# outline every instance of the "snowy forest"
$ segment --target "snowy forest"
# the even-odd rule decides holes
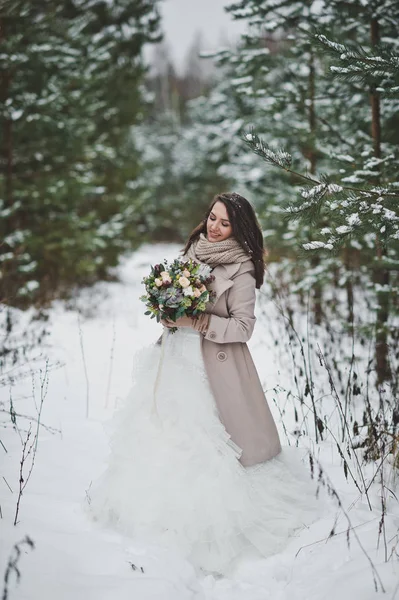
[[[0,530],[0,588],[4,580],[3,598],[107,599],[112,598],[284,599],[387,598],[399,598],[399,506],[396,487],[399,464],[399,5],[396,0],[225,0],[228,19],[245,23],[245,32],[237,42],[206,49],[200,35],[195,37],[179,72],[163,38],[161,0],[0,0],[0,336]],[[141,280],[153,263],[176,255],[205,212],[214,194],[234,190],[248,199],[256,209],[267,250],[266,282],[258,294],[258,329],[252,348],[266,393],[286,444],[309,449],[309,468],[336,511],[298,538],[290,549],[238,574],[228,582],[193,579],[187,568],[148,554],[144,571],[131,567],[125,574],[120,539],[92,532],[76,507],[107,450],[102,423],[128,390],[133,351],[158,337],[158,327],[141,314]],[[80,547],[77,556],[67,535],[56,541],[58,523],[65,519]],[[130,550],[134,566],[144,559],[140,549]],[[42,577],[48,560],[53,566],[46,585]],[[94,583],[102,568],[106,574],[102,587]],[[152,46],[151,64],[142,57],[147,46]],[[70,463],[82,466],[74,480]]]

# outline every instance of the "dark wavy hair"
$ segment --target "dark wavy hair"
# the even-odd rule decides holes
[[[259,290],[264,281],[265,257],[266,253],[264,247],[263,235],[253,207],[244,197],[236,193],[223,193],[215,195],[206,213],[205,217],[194,229],[191,233],[184,249],[185,254],[190,247],[199,237],[202,232],[205,236],[207,232],[207,220],[216,202],[221,202],[225,205],[232,229],[232,235],[241,245],[246,252],[250,255],[255,267],[255,272],[256,286]]]

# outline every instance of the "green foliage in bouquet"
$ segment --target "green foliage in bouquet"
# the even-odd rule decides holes
[[[206,265],[196,263],[190,259],[186,260],[175,259],[172,263],[165,262],[151,267],[151,271],[149,275],[143,278],[142,282],[145,286],[146,294],[140,297],[147,307],[145,314],[157,319],[157,323],[162,319],[168,319],[174,322],[181,317],[185,316],[194,317],[205,311],[207,303],[211,300],[213,293],[207,288],[214,278],[211,274],[211,268]]]

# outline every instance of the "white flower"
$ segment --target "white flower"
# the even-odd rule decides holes
[[[162,285],[162,280],[158,278],[156,278],[155,277],[154,282],[157,287],[161,287]]]
[[[192,287],[193,286],[187,286],[189,287],[185,287],[185,289],[183,291],[184,295],[187,296],[193,296],[194,294]]]
[[[209,276],[212,270],[213,269],[209,266],[204,264],[201,264],[198,271],[198,275],[201,276],[205,277],[205,278]]]
[[[186,277],[182,276],[184,277],[180,277],[178,281],[181,287],[183,288],[187,288],[190,284],[189,280]]]

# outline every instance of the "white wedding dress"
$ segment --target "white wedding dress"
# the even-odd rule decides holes
[[[233,564],[243,556],[267,556],[281,550],[287,543],[289,536],[317,518],[318,502],[315,498],[315,485],[300,458],[301,452],[298,448],[285,448],[275,459],[245,469],[239,461],[240,449],[232,441],[218,417],[217,408],[206,377],[200,345],[200,334],[189,328],[181,328],[175,334],[165,329],[162,344],[145,349],[136,357],[134,385],[124,404],[113,417],[109,462],[104,473],[91,490],[91,509],[96,519],[111,525],[141,541],[165,545],[179,552],[197,567],[209,572],[226,573]]]

